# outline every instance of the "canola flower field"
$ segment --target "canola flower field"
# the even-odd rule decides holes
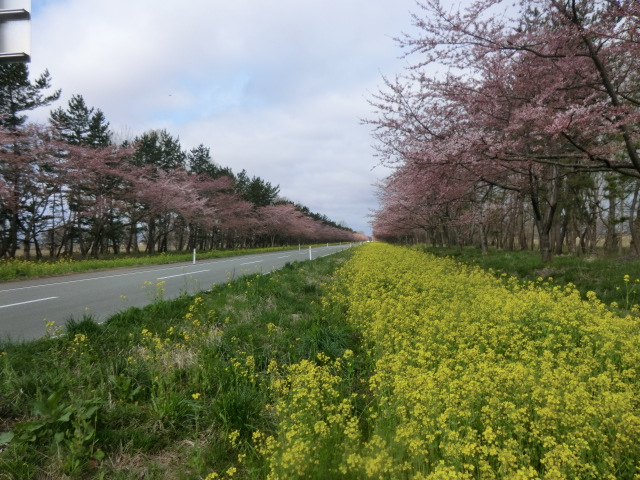
[[[640,479],[640,322],[636,306],[624,318],[616,306],[602,304],[593,291],[583,297],[573,285],[560,286],[546,279],[525,282],[407,248],[373,243],[319,260],[292,264],[275,273],[242,277],[200,295],[166,302],[159,299],[147,308],[126,310],[99,326],[90,319],[71,322],[64,328],[48,324],[49,337],[23,344],[0,343],[0,480],[103,478],[125,480],[141,478],[171,480],[308,479]],[[639,280],[620,275],[629,298]]]
[[[349,349],[339,359],[320,355],[316,362],[304,361],[287,367],[271,383],[278,396],[275,408],[278,424],[275,435],[263,442],[262,451],[267,457],[270,479],[313,478],[466,479],[584,479],[640,478],[640,323],[636,317],[616,317],[591,292],[585,302],[572,285],[560,287],[543,281],[523,284],[512,278],[497,278],[485,272],[404,248],[372,243],[359,250],[339,271],[327,308],[343,308],[349,322],[362,336],[358,367]]]

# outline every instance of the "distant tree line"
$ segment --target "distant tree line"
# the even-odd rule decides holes
[[[402,37],[399,42],[413,60],[407,71],[393,79],[385,78],[385,86],[371,100],[376,116],[370,120],[382,162],[394,167],[393,173],[379,185],[380,207],[373,215],[372,224],[375,238],[398,242],[427,242],[439,245],[476,245],[485,250],[492,245],[508,249],[538,247],[545,262],[562,252],[589,253],[602,245],[608,252],[619,252],[623,235],[629,239],[631,253],[640,256],[640,2],[603,0],[480,0],[459,11],[437,0],[419,1],[421,11],[413,19],[419,33]]]
[[[0,258],[58,258],[64,256],[97,256],[108,253],[163,252],[174,250],[244,248],[315,242],[353,241],[363,240],[363,236],[278,196],[280,188],[243,170],[237,174],[213,162],[209,148],[201,145],[188,151],[183,150],[178,139],[165,130],[148,131],[130,140],[117,143],[103,112],[87,105],[81,95],[73,95],[65,108],[51,110],[48,125],[29,124],[24,112],[51,104],[60,98],[60,90],[47,94],[51,87],[51,77],[47,71],[32,82],[26,64],[0,65]]]

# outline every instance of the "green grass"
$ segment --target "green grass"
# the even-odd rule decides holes
[[[50,336],[26,343],[0,342],[0,479],[83,478],[134,479],[203,479],[211,472],[225,472],[231,465],[241,466],[233,478],[262,478],[266,475],[262,457],[256,453],[250,437],[254,431],[271,432],[275,427],[268,407],[273,401],[267,370],[273,364],[284,365],[306,359],[314,360],[319,351],[340,356],[347,347],[357,352],[359,337],[346,326],[340,312],[334,312],[321,302],[333,271],[351,254],[345,252],[311,262],[295,263],[269,275],[243,277],[197,297],[182,297],[173,301],[158,301],[148,307],[128,309],[99,326],[89,318],[70,322],[63,328],[49,326]]]
[[[595,291],[600,300],[609,305],[614,301],[621,310],[630,310],[633,306],[640,303],[640,259],[631,259],[627,257],[583,256],[578,257],[568,255],[554,256],[552,263],[542,263],[539,252],[523,251],[504,251],[492,249],[484,256],[478,248],[451,249],[427,247],[425,251],[440,256],[449,256],[461,262],[478,266],[486,270],[492,269],[498,275],[505,273],[525,281],[536,281],[540,278],[547,280],[551,276],[553,284],[564,285],[570,283],[574,284],[585,298],[588,291]],[[623,281],[625,274],[630,276],[630,282]]]

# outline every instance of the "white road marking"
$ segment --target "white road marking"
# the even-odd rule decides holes
[[[260,261],[256,261],[244,263],[240,264],[240,266],[248,265],[252,264],[261,263],[264,261],[262,260],[258,260]]]
[[[199,270],[201,271],[190,272],[186,272],[176,275],[169,276],[163,277],[158,277],[157,280],[163,280],[171,278],[179,277],[189,275],[206,272],[208,272],[211,270]]]
[[[40,302],[50,300],[56,299],[59,297],[47,297],[49,298],[45,298],[28,301],[17,303],[6,305],[0,305],[0,309],[5,308],[22,305]]]
[[[288,256],[282,256],[278,257],[278,259],[289,258],[292,256],[290,255],[286,255]]]

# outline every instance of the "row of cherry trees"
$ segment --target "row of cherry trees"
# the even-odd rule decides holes
[[[639,197],[640,186],[640,2],[632,0],[522,0],[516,3],[497,0],[476,0],[462,11],[438,0],[419,1],[420,13],[413,17],[419,33],[398,39],[410,58],[417,58],[404,74],[385,80],[385,87],[371,100],[376,110],[372,123],[381,162],[395,167],[393,174],[379,184],[380,207],[373,216],[374,237],[392,241],[424,241],[454,244],[474,243],[484,248],[493,243],[506,248],[531,248],[535,237],[545,261],[564,247],[585,252],[594,248],[602,232],[607,248],[616,249],[623,225],[631,236],[635,252],[640,253]]]
[[[0,67],[0,187],[0,258],[26,257],[97,256],[109,252],[138,252],[142,246],[147,253],[197,249],[201,250],[271,246],[313,242],[362,241],[362,236],[302,207],[278,197],[279,188],[257,177],[249,177],[245,171],[237,174],[212,162],[208,149],[202,145],[187,152],[183,151],[178,140],[165,131],[150,131],[129,141],[115,142],[102,112],[86,106],[81,96],[73,96],[67,109],[59,108],[51,112],[50,125],[29,124],[19,112],[51,103],[57,99],[59,92],[44,97],[42,90],[50,87],[47,73],[32,84],[26,80],[26,68],[21,66]]]
[[[200,250],[270,246],[307,242],[360,241],[361,237],[349,230],[333,226],[304,215],[298,206],[285,201],[259,206],[243,198],[231,176],[223,175],[215,178],[203,173],[196,174],[181,166],[164,170],[153,164],[136,165],[132,160],[136,151],[134,147],[112,145],[100,148],[71,145],[55,138],[55,131],[37,125],[28,125],[17,130],[0,132],[2,163],[0,193],[4,210],[8,213],[2,232],[1,257],[15,257],[20,247],[26,258],[48,256],[56,258],[65,255],[97,256],[108,251],[117,253],[123,248],[127,253],[139,251],[141,240],[147,253],[196,248]]]

